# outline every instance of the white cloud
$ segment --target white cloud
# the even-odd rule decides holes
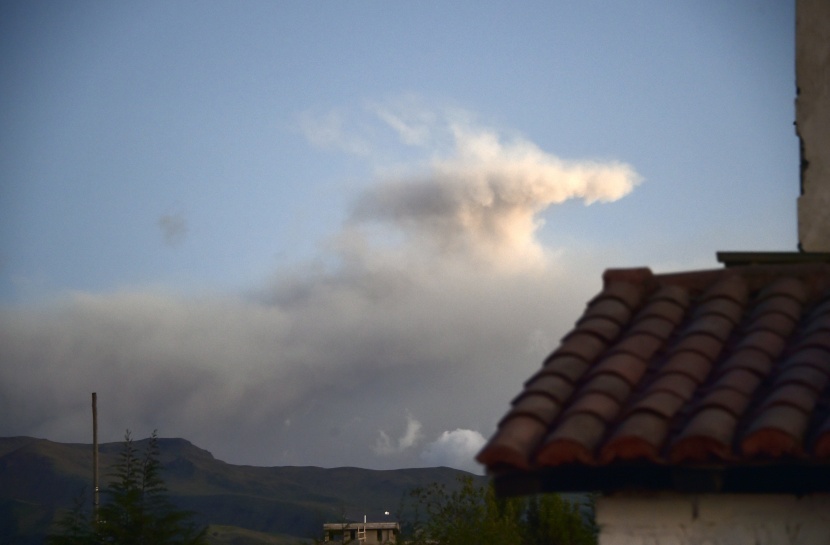
[[[395,132],[402,143],[409,146],[426,146],[432,143],[436,126],[436,114],[432,109],[428,108],[416,97],[412,95],[407,95],[391,103],[374,103],[368,106],[367,110],[372,113]]]
[[[481,468],[474,460],[475,455],[479,452],[485,443],[485,439],[480,432],[467,429],[456,429],[452,431],[445,431],[433,442],[426,447],[421,454],[421,458],[430,465],[451,467],[477,473],[481,473]]]
[[[299,129],[309,143],[319,148],[339,150],[351,154],[361,156],[369,155],[371,151],[371,146],[367,140],[344,128],[344,121],[343,114],[335,109],[324,114],[314,114],[310,112],[303,112],[298,119]]]
[[[495,130],[477,126],[468,121],[471,116],[449,111],[442,116],[420,116],[419,120],[428,120],[433,126],[418,125],[418,139],[411,135],[411,129],[386,109],[377,108],[376,112],[388,123],[399,126],[404,141],[423,141],[427,135],[434,135],[433,152],[428,161],[397,174],[384,176],[358,198],[352,213],[352,223],[362,227],[378,223],[401,233],[408,247],[439,255],[460,257],[504,268],[539,266],[548,257],[535,236],[542,223],[538,215],[550,206],[572,199],[582,199],[586,204],[615,201],[630,193],[641,179],[631,166],[620,162],[566,161],[540,149],[537,145],[521,137],[506,138]],[[449,148],[442,150],[443,136],[449,135]]]
[[[375,453],[382,456],[386,456],[401,452],[415,446],[422,439],[422,424],[410,415],[408,415],[406,428],[403,434],[394,442],[383,430],[379,430],[377,439],[373,449]]]

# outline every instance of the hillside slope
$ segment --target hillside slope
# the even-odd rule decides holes
[[[236,532],[241,535],[280,535],[283,539],[309,540],[320,535],[323,523],[346,519],[361,520],[365,514],[371,520],[408,516],[407,493],[414,488],[437,482],[453,487],[458,476],[468,473],[448,468],[370,470],[357,468],[271,467],[238,466],[217,460],[208,452],[183,439],[159,439],[160,458],[171,497],[178,506],[196,512],[201,523],[223,528],[225,534]],[[55,517],[73,504],[74,500],[91,489],[92,445],[59,443],[27,437],[0,438],[0,543],[26,545],[41,543]],[[121,449],[121,443],[106,443],[99,446],[101,484],[103,488]],[[144,448],[146,440],[134,441],[139,452]],[[233,543],[264,543],[253,538]],[[215,532],[215,541],[220,542],[220,532]]]

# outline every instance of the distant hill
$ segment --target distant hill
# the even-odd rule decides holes
[[[208,452],[183,439],[159,439],[160,459],[171,498],[180,507],[196,512],[201,523],[210,525],[210,538],[214,544],[255,545],[293,544],[320,537],[323,523],[347,519],[360,520],[365,515],[371,520],[405,518],[413,506],[406,496],[411,489],[435,482],[454,488],[458,476],[469,473],[449,468],[374,470],[347,467],[330,469],[314,467],[261,467],[232,465],[216,459]],[[87,444],[70,444],[26,437],[0,438],[0,543],[10,545],[39,545],[55,519],[85,491],[88,497],[91,487],[92,447]],[[121,449],[121,443],[99,444],[99,461],[102,489]],[[146,440],[134,441],[140,452],[144,448]]]

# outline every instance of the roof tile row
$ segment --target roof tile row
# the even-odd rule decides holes
[[[830,463],[830,269],[825,265],[801,265],[785,267],[748,267],[672,275],[654,275],[647,269],[607,271],[603,290],[589,302],[582,318],[526,384],[477,459],[491,470],[507,468],[529,469],[575,463],[598,467],[633,461],[660,464],[691,465],[704,463],[741,464],[787,457]]]

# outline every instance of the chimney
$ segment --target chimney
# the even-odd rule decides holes
[[[801,171],[800,175],[801,189],[797,204],[799,248],[801,252],[830,252],[830,0],[796,0],[796,132],[800,140]]]

